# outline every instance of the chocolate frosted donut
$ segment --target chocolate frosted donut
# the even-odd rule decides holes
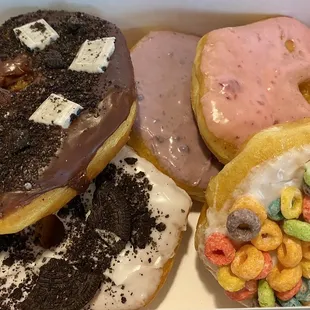
[[[90,182],[106,165],[126,142],[135,116],[135,86],[132,66],[125,39],[119,29],[108,21],[82,13],[72,13],[61,11],[40,11],[11,18],[0,27],[0,142],[0,234],[14,233],[33,223],[41,218],[58,210],[78,193],[84,191]]]
[[[169,178],[161,173],[151,164],[138,156],[129,148],[125,146],[112,162],[103,171],[85,194],[76,197],[65,207],[58,211],[56,215],[51,215],[15,234],[0,236],[0,310],[31,310],[100,310],[105,309],[114,310],[139,309],[150,301],[163,283],[171,267],[176,248],[186,224],[191,201],[188,195]]]

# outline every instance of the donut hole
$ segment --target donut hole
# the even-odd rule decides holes
[[[299,90],[307,102],[310,103],[310,79],[308,79],[304,81],[299,84]]]
[[[37,244],[46,249],[49,249],[58,245],[64,240],[65,236],[65,228],[63,222],[55,215],[50,215],[46,217],[37,222],[35,228],[35,239]]]

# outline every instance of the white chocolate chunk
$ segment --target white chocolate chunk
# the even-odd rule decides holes
[[[41,19],[34,22],[29,23],[17,28],[13,29],[14,32],[20,41],[32,50],[37,49],[35,48],[42,50],[52,42],[58,39],[59,37],[58,33],[43,19]]]
[[[101,73],[105,71],[108,66],[109,62],[109,58],[111,57],[114,52],[115,48],[115,37],[109,37],[107,38],[103,38],[92,41],[86,40],[82,45],[75,58],[69,68],[70,70],[77,71],[84,71],[90,73]]]
[[[29,119],[35,122],[44,124],[49,125],[58,125],[66,129],[70,126],[72,119],[72,115],[77,116],[82,109],[84,109],[80,105],[76,103],[66,99],[62,95],[51,94],[40,106],[31,116]]]

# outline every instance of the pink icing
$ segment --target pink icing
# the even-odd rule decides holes
[[[205,188],[211,176],[215,175],[221,167],[204,144],[199,134],[191,107],[190,96],[191,73],[198,37],[165,31],[151,33],[140,41],[131,54],[137,84],[139,104],[137,117],[134,128],[142,138],[146,146],[153,152],[162,167],[173,177],[189,185]]]
[[[200,69],[205,76],[204,83],[209,91],[200,99],[203,106],[203,113],[209,130],[217,137],[233,143],[239,145],[251,135],[274,124],[295,120],[310,116],[310,106],[299,91],[298,84],[310,78],[310,29],[294,19],[285,17],[279,17],[244,26],[216,30],[209,33],[206,44],[203,49],[202,60]],[[285,45],[286,40],[293,40],[295,47],[294,51],[290,52]]]

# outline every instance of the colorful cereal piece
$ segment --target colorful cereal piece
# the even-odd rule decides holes
[[[303,257],[310,260],[310,242],[301,241],[303,242],[301,242],[302,248]]]
[[[237,276],[245,280],[251,280],[256,278],[260,274],[263,269],[264,265],[264,257],[262,252],[258,250],[252,245],[244,245],[237,251],[234,259],[231,265],[231,271]]]
[[[260,280],[258,286],[258,300],[260,307],[274,307],[275,305],[275,297],[273,289],[271,288],[266,280]]]
[[[287,307],[301,307],[302,305],[297,299],[293,297],[293,298],[287,301],[283,301],[279,299],[277,300],[278,302],[281,306],[286,308]]]
[[[218,266],[220,266],[229,265],[233,260],[235,256],[235,249],[228,237],[221,233],[213,233],[206,239],[205,248],[205,255],[209,260],[212,263]]]
[[[276,294],[277,298],[283,301],[287,301],[294,297],[299,291],[302,285],[302,279],[300,279],[300,280],[294,288],[288,291],[284,292],[276,292]]]
[[[266,219],[262,226],[262,227],[259,233],[251,242],[256,248],[262,251],[271,251],[277,249],[277,248],[282,242],[283,237],[282,232],[279,226],[274,222],[268,219]]]
[[[239,291],[245,287],[245,280],[243,280],[234,275],[231,271],[230,267],[228,266],[223,266],[218,269],[217,276],[218,283],[227,291],[231,292],[235,292]]]
[[[260,203],[254,198],[250,196],[240,196],[234,203],[229,212],[230,213],[234,212],[235,210],[242,209],[246,209],[250,210],[256,214],[259,218],[262,224],[266,219],[268,217],[265,209],[264,206]]]
[[[305,171],[303,176],[303,180],[309,187],[310,185],[310,162],[307,162],[305,165]]]
[[[280,292],[285,292],[290,290],[294,288],[302,276],[302,268],[300,264],[295,267],[291,268],[286,268],[282,269],[281,270],[279,265],[274,266],[273,268],[267,277],[267,280],[269,284],[275,291]]]
[[[265,279],[272,269],[273,267],[273,262],[271,256],[268,252],[263,252],[264,258],[264,265],[263,269],[259,275],[254,279],[258,280],[261,279]]]
[[[282,244],[278,247],[277,251],[277,255],[278,259],[283,266],[289,268],[294,267],[299,264],[302,259],[302,250],[301,241],[293,237],[284,234]]]
[[[281,212],[281,201],[279,197],[278,199],[274,200],[268,207],[268,212],[267,210],[268,218],[269,218],[274,221],[280,221],[284,219],[284,217]]]
[[[303,207],[302,212],[304,220],[309,223],[310,221],[310,198],[309,196],[305,196],[303,199]]]
[[[310,302],[310,281],[307,279],[303,278],[301,287],[299,291],[296,295],[296,299],[302,302]]]
[[[284,188],[281,193],[281,211],[283,215],[286,219],[295,219],[299,217],[302,212],[302,193],[297,187],[291,186],[288,187]]]
[[[294,237],[300,240],[309,242],[310,240],[310,224],[299,220],[286,220],[283,225],[283,229],[286,234]]]
[[[243,242],[247,242],[253,239],[259,232],[261,228],[261,224],[259,219],[257,215],[253,211],[246,209],[237,209],[228,215],[226,225],[227,230],[230,237],[235,240]]]
[[[303,179],[302,186],[302,190],[305,195],[310,196],[310,186],[306,184],[304,180]]]
[[[310,279],[310,260],[308,260],[304,258],[303,258],[300,264],[302,268],[302,274],[304,278]]]
[[[254,281],[252,280],[245,283],[245,287],[242,289],[236,292],[231,292],[225,291],[225,294],[231,299],[235,301],[242,301],[248,299],[250,299],[254,297],[257,291],[257,281]]]

